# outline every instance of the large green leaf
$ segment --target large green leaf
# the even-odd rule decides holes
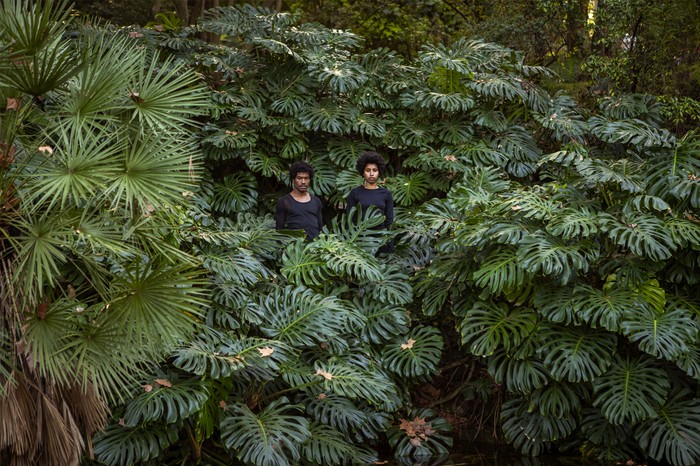
[[[432,327],[414,327],[408,334],[400,337],[385,346],[382,353],[385,368],[403,378],[420,378],[424,379],[431,375],[436,373],[444,345],[443,338],[439,330]]]
[[[291,465],[300,459],[300,453],[301,445],[310,438],[309,424],[306,418],[298,415],[299,406],[289,404],[286,398],[280,397],[258,413],[253,412],[249,407],[241,403],[227,404],[227,410],[221,421],[221,435],[224,446],[231,451],[242,461],[259,466],[274,466]]]
[[[506,438],[510,443],[524,454],[531,455],[538,455],[545,452],[550,446],[551,442],[564,439],[572,433],[576,426],[576,421],[574,416],[570,414],[564,416],[544,415],[538,410],[531,410],[527,401],[520,399],[513,399],[504,403],[500,414],[501,422],[501,427]]]
[[[468,347],[470,352],[479,356],[487,356],[493,354],[500,346],[506,350],[517,347],[520,343],[527,339],[535,328],[537,317],[532,309],[524,308],[509,308],[505,303],[494,304],[478,302],[467,312],[460,325],[460,331],[462,339],[462,343]]]
[[[117,466],[130,465],[150,460],[157,457],[166,449],[178,440],[178,431],[174,426],[143,424],[133,428],[116,425],[109,426],[102,432],[97,434],[94,441],[94,454],[99,461],[109,466]]]
[[[615,360],[607,372],[593,381],[594,396],[593,405],[600,408],[604,416],[613,424],[621,424],[625,422],[636,423],[656,416],[653,406],[661,403],[665,400],[670,384],[665,372],[657,366],[655,360],[643,357],[623,360],[620,356],[616,356]]]
[[[410,317],[408,311],[395,305],[386,305],[367,295],[365,295],[360,298],[355,298],[350,305],[360,314],[364,316],[367,321],[361,330],[361,336],[364,341],[375,343],[383,343],[389,341],[397,335],[405,334],[408,330],[410,322]]]
[[[169,424],[186,418],[202,408],[209,396],[206,386],[196,379],[180,381],[175,379],[171,380],[167,378],[158,378],[143,385],[143,390],[127,403],[124,415],[124,421],[127,426],[133,427],[157,421]]]
[[[697,463],[700,458],[700,401],[686,390],[679,390],[667,399],[663,404],[655,406],[656,416],[641,423],[635,429],[635,436],[638,440],[641,447],[649,456],[658,461],[667,461],[674,465],[683,466],[689,466]]]
[[[301,287],[286,286],[286,287],[273,287],[260,304],[259,314],[263,322],[261,329],[266,336],[280,340],[296,347],[303,346],[308,346],[327,341],[327,338],[338,335],[350,317],[349,313],[338,299],[321,295],[307,288]]]
[[[641,350],[657,357],[669,360],[675,360],[687,352],[697,340],[698,330],[696,322],[688,311],[681,309],[676,309],[659,312],[649,307],[645,307],[628,312],[621,327],[622,331],[631,342],[636,342]]]
[[[565,327],[554,325],[540,326],[539,337],[543,342],[538,351],[548,369],[556,380],[566,380],[570,382],[578,382],[591,381],[605,372],[612,363],[614,354],[616,353],[617,337],[610,333],[590,330],[585,327]]]

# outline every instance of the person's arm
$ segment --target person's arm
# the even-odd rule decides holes
[[[278,201],[276,206],[275,219],[275,229],[278,230],[284,229],[286,222],[286,210],[284,200],[284,195]]]
[[[322,202],[316,195],[317,203],[317,215],[318,225],[319,233],[323,227],[322,203]]]
[[[393,197],[390,191],[387,189],[386,209],[385,216],[385,229],[390,230],[394,220],[394,210]]]
[[[346,214],[350,215],[350,212],[355,205],[356,205],[355,192],[354,190],[351,190],[346,200]]]

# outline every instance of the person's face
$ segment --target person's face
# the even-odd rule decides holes
[[[294,190],[298,192],[303,193],[307,192],[311,180],[309,173],[303,172],[298,172],[293,180],[293,184]]]
[[[363,176],[365,181],[370,184],[373,184],[377,183],[379,176],[379,170],[377,164],[369,163],[364,168]]]

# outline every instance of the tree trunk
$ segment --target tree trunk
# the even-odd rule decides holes
[[[187,0],[174,0],[174,3],[177,17],[181,19],[184,25],[190,25],[190,20],[188,4]]]

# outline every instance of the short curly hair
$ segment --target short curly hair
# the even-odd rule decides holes
[[[384,175],[386,168],[386,163],[382,156],[376,152],[370,151],[366,151],[361,154],[356,163],[356,168],[358,172],[362,177],[365,167],[369,164],[376,164],[379,171],[380,176]]]
[[[291,164],[289,171],[289,175],[290,181],[294,180],[298,173],[308,173],[311,180],[313,180],[314,173],[314,169],[308,162],[298,161]]]

